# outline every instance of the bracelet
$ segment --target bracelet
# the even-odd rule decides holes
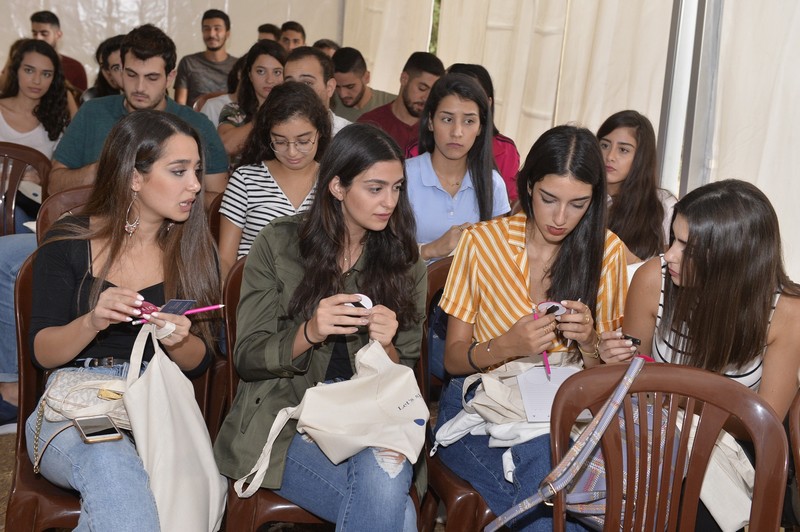
[[[579,352],[584,356],[589,357],[595,359],[599,359],[600,357],[599,347],[601,340],[598,333],[597,340],[594,345],[594,352],[587,352],[582,349],[579,342],[577,343]]]
[[[467,359],[470,366],[478,373],[482,373],[484,371],[480,367],[476,365],[473,359],[473,355],[475,347],[480,343],[474,340],[468,349],[467,354]]]
[[[311,341],[307,333],[307,327],[309,322],[308,320],[304,323],[303,327],[303,331],[304,337],[307,343],[316,348],[320,347],[322,344],[322,342],[316,343]]]

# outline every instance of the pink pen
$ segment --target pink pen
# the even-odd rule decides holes
[[[182,314],[184,315],[188,315],[205,312],[221,309],[226,305],[222,304],[216,304],[210,306],[202,307],[188,310]],[[131,325],[140,325],[145,323],[148,321],[145,319],[139,319],[132,322],[131,321]]]
[[[542,357],[546,374],[548,381],[552,380],[551,379],[551,370],[549,362],[548,355],[546,350],[542,352]],[[534,306],[533,312],[534,320],[538,320],[538,314]]]

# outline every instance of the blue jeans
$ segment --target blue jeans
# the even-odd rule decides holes
[[[475,436],[468,434],[449,446],[440,446],[437,452],[443,463],[459,476],[467,481],[478,491],[494,514],[499,515],[513,506],[536,493],[541,482],[551,471],[549,435],[546,434],[510,448],[515,467],[513,482],[508,482],[504,477],[502,457],[507,448],[489,448],[489,436]],[[437,429],[461,411],[463,378],[452,378],[445,386],[440,400]],[[509,524],[511,529],[532,532],[552,532],[552,507],[541,504]],[[585,531],[580,524],[567,520],[566,531]]]
[[[79,492],[81,497],[81,511],[77,531],[150,532],[160,532],[159,523],[155,500],[149,486],[149,479],[142,462],[131,439],[127,436],[120,440],[88,444],[83,442],[75,428],[69,428],[55,437],[42,455],[40,466],[42,475],[51,482],[63,488],[73,489]],[[26,422],[27,452],[33,461],[33,445],[38,411],[34,411]],[[108,368],[89,368],[85,370],[98,374],[99,379],[108,376],[125,376],[129,365],[124,364]],[[50,422],[45,419],[42,424],[39,440],[40,449],[54,432],[69,422]]]
[[[409,494],[412,477],[412,465],[401,455],[401,463],[396,460],[397,453],[369,448],[335,466],[312,440],[298,433],[294,437],[288,450],[281,488],[276,493],[325,520],[336,523],[336,531],[364,531],[386,532],[395,531],[411,532],[417,530],[415,509]]]
[[[18,382],[18,374],[15,315],[14,298],[14,290],[17,273],[24,262],[36,249],[36,234],[30,233],[10,235],[0,238],[0,382]]]

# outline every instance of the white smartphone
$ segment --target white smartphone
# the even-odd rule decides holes
[[[123,435],[108,415],[99,415],[95,416],[79,417],[74,419],[73,423],[85,443],[95,443],[122,439]]]

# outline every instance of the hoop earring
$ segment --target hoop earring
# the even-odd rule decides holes
[[[137,193],[135,190],[133,193],[133,198],[126,211],[124,229],[130,238],[137,229],[140,223],[140,219],[138,215],[137,215],[136,219],[132,222],[129,221],[129,215],[132,207],[137,197]]]

